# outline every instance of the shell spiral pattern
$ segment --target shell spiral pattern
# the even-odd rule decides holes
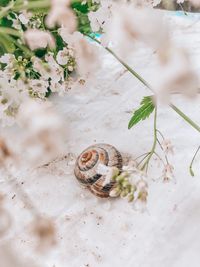
[[[106,198],[109,197],[109,193],[114,186],[114,182],[109,183],[105,186],[102,185],[105,179],[105,176],[97,173],[97,168],[99,163],[103,164],[107,166],[114,166],[120,169],[122,168],[122,157],[119,151],[114,147],[108,144],[96,144],[89,147],[82,152],[77,159],[75,165],[74,173],[79,182],[84,185],[95,195],[102,198]]]

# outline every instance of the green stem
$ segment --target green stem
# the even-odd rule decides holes
[[[151,152],[145,153],[146,155],[137,163],[137,167],[139,167],[140,164],[148,157]]]
[[[24,53],[27,57],[31,57],[34,56],[33,52],[30,50],[24,45],[19,43],[18,40],[17,40],[11,36],[7,36],[7,37],[11,43],[14,43],[16,47],[19,47]]]
[[[162,151],[164,152],[164,149],[163,148],[157,136],[157,142],[159,145]],[[164,156],[167,164],[169,164],[168,158],[166,154],[164,153]],[[157,132],[161,134],[161,133],[158,129]],[[163,137],[163,141],[164,140],[164,136],[162,134],[161,136]]]
[[[109,48],[108,47],[104,47],[107,51],[115,57],[125,68],[141,82],[149,89],[154,93],[155,93],[151,86],[136,72],[121,59]],[[169,106],[180,116],[195,129],[199,132],[200,132],[200,127],[193,121],[184,113],[177,107],[172,103],[170,103]],[[99,41],[95,38],[89,35],[85,35],[87,36],[102,46],[101,42]]]
[[[11,3],[8,3],[10,4],[5,7],[2,7],[0,11],[0,19],[8,14],[10,10],[14,7],[14,3],[12,0]]]
[[[134,161],[136,161],[140,158],[149,154],[151,152],[147,152],[143,154],[135,158],[134,157]]]
[[[190,164],[189,169],[191,176],[194,176],[194,173],[192,168],[193,166],[194,161],[199,150],[200,150],[200,146],[199,146],[194,155]]]
[[[148,167],[148,165],[151,158],[155,152],[157,141],[157,128],[156,130],[157,125],[156,127],[157,121],[157,107],[155,107],[154,118],[154,139],[152,148],[150,153],[147,159],[144,163],[142,167],[141,166],[141,170],[144,170],[146,166],[147,169]]]
[[[163,140],[165,139],[163,134],[162,134],[160,130],[157,129],[158,134],[159,133]]]
[[[158,153],[154,151],[154,153],[157,157],[163,164],[165,167],[165,164],[164,160],[160,157]]]
[[[116,58],[125,68],[141,82],[147,87],[151,90],[152,90],[149,84],[135,71],[121,59],[116,55],[114,51],[107,47],[104,47],[105,49],[106,50]],[[85,35],[87,36],[102,46],[101,42],[99,41],[95,38],[89,35]]]
[[[171,103],[170,104],[169,106],[178,114],[188,123],[195,129],[199,132],[200,132],[200,127],[185,114],[177,107]]]
[[[14,29],[6,27],[0,27],[0,33],[5,34],[12,35],[17,37],[21,37],[22,35],[20,32]]]
[[[29,10],[38,9],[49,8],[51,4],[49,0],[43,0],[41,1],[37,0],[35,1],[29,1],[27,5],[21,4],[14,6],[13,11],[21,11],[23,9]]]

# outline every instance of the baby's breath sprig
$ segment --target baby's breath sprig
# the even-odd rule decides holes
[[[136,189],[135,185],[130,183],[129,178],[130,174],[126,171],[124,171],[116,177],[112,177],[114,178],[112,180],[116,182],[116,187],[110,192],[110,196],[119,196],[123,198],[126,197],[128,197],[128,201],[130,202],[134,200],[134,193],[136,190]]]
[[[110,192],[110,196],[113,197],[119,196],[122,198],[127,198],[128,202],[134,203],[133,204],[135,209],[139,210],[144,211],[146,208],[148,193],[148,185],[146,179],[146,174],[135,167],[131,166],[124,166],[122,171],[117,177],[113,178],[116,184],[113,190]]]
[[[112,197],[117,197],[126,198],[129,202],[133,203],[134,207],[137,209],[144,210],[145,206],[146,208],[148,193],[148,185],[146,179],[146,175],[144,172],[137,168],[137,163],[134,161],[130,161],[128,165],[127,166],[123,166],[122,169],[118,169],[117,167],[113,167],[107,166],[100,164],[98,165],[97,172],[102,175],[105,175],[105,181],[103,185],[104,186],[105,186],[113,181],[115,185],[112,190],[111,190],[109,195]]]

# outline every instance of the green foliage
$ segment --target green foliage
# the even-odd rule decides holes
[[[10,37],[8,35],[0,33],[0,45],[1,49],[0,54],[1,55],[5,53],[13,53],[15,50],[15,46],[10,39]]]
[[[134,111],[133,115],[129,122],[128,127],[128,129],[132,128],[135,125],[142,120],[144,120],[150,116],[150,115],[154,110],[155,106],[153,102],[152,96],[145,96],[142,100],[138,109]]]
[[[77,1],[72,1],[71,5],[72,9],[74,9],[81,12],[82,13],[86,13],[84,14],[88,13],[88,4],[87,3],[85,4],[81,4],[81,1],[79,0],[75,0]]]
[[[90,0],[88,0],[86,4],[81,4],[81,1],[79,0],[74,0],[71,5],[77,17],[78,24],[78,28],[77,30],[84,34],[88,34],[92,32],[90,25],[90,22],[88,18],[88,13],[91,11],[95,11],[98,9],[99,5],[99,4],[94,3]]]
[[[4,7],[8,5],[10,1],[11,0],[0,0],[0,6]]]

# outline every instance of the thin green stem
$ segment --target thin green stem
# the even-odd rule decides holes
[[[156,128],[157,122],[157,107],[155,107],[154,118],[154,139],[152,148],[150,153],[147,159],[144,163],[142,167],[141,166],[141,170],[144,170],[145,168],[145,166],[147,171],[149,162],[155,151],[157,142],[157,132]]]
[[[187,122],[194,128],[199,132],[200,132],[200,127],[193,121],[184,113],[177,107],[171,103],[170,104],[169,106],[178,114]]]
[[[121,59],[109,48],[108,47],[104,47],[107,51],[115,57],[125,68],[141,82],[150,90],[154,93],[155,93],[151,86],[136,72]],[[177,107],[172,103],[170,103],[169,106],[180,116],[195,129],[199,132],[200,132],[200,127],[193,121],[184,113]],[[103,46],[100,41],[99,41],[94,37],[93,37],[90,35],[85,35],[87,36],[102,46]]]
[[[159,145],[162,151],[164,152],[164,150],[158,138],[157,137],[157,142]],[[165,157],[166,163],[169,164],[168,158],[166,154],[164,155]],[[161,132],[157,130],[157,133],[158,131],[161,135]],[[163,137],[163,139],[164,139],[164,138]]]
[[[14,6],[14,1],[12,1],[9,3],[10,4],[5,7],[2,7],[0,10],[0,19],[8,14],[11,9],[12,11],[12,9]]]
[[[22,34],[18,31],[14,29],[6,27],[0,27],[0,33],[4,34],[11,35],[18,37],[22,37]]]
[[[19,11],[23,9],[29,10],[38,9],[49,8],[51,4],[51,1],[47,0],[42,0],[42,1],[37,0],[35,1],[29,1],[27,5],[22,4],[16,5],[13,7],[13,11]]]
[[[9,37],[10,42],[14,43],[15,45],[16,46],[20,48],[24,53],[27,57],[31,57],[34,56],[33,52],[30,50],[24,45],[19,43],[18,40],[17,40],[11,36],[7,36],[8,39]]]
[[[191,176],[194,176],[195,175],[192,168],[193,166],[194,161],[198,152],[199,152],[200,148],[200,146],[199,146],[194,155],[190,164],[189,169]]]
[[[165,139],[163,134],[162,134],[160,130],[157,129],[158,134],[159,133],[163,140]]]
[[[164,160],[160,157],[158,153],[154,151],[154,153],[163,164],[165,167],[165,163]]]
[[[149,84],[135,71],[127,64],[121,59],[119,58],[113,50],[107,47],[104,47],[105,49],[106,50],[116,58],[125,68],[141,82],[147,87],[151,90],[152,90]],[[90,38],[102,46],[101,42],[94,37],[90,36],[92,35],[86,35]]]
[[[135,158],[134,157],[134,161],[136,161],[140,158],[144,156],[145,156],[151,152],[147,152],[143,154]]]
[[[185,11],[181,3],[179,3],[179,5],[185,16],[188,16],[187,12]]]
[[[138,162],[137,166],[138,168],[140,164],[148,157],[151,152],[145,153],[146,155]]]

